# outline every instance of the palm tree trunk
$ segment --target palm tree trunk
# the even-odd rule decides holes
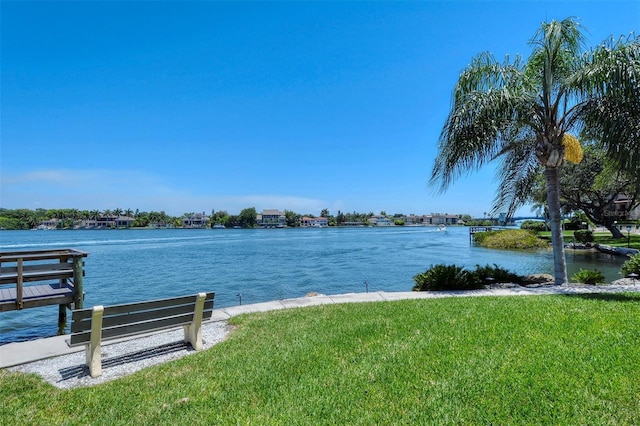
[[[564,244],[561,221],[562,220],[561,213],[559,195],[559,167],[546,167],[545,172],[547,187],[547,200],[549,208],[550,224],[552,239],[552,244],[554,259],[554,276],[556,285],[562,285],[568,283],[564,248]]]

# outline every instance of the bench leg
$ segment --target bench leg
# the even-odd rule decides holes
[[[91,334],[90,341],[86,349],[86,364],[89,368],[91,377],[97,377],[102,374],[101,361],[101,343],[102,319],[104,310],[103,306],[94,306],[92,311],[91,328]]]
[[[201,327],[203,315],[203,311],[206,293],[199,293],[196,300],[194,312],[194,317],[192,323],[184,326],[184,341],[190,343],[193,348],[197,351],[203,349]]]

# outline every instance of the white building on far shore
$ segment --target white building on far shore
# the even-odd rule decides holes
[[[262,213],[257,215],[257,222],[260,227],[273,228],[282,228],[286,226],[286,218],[285,213],[276,209],[265,209]]]
[[[328,225],[328,219],[324,217],[310,217],[304,216],[301,220],[301,226],[304,227],[327,227]]]

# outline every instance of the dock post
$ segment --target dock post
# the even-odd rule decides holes
[[[83,292],[83,256],[73,256],[73,273],[74,295],[74,304],[73,309],[83,309],[83,301],[84,297]]]
[[[17,267],[16,290],[16,306],[18,310],[23,309],[23,290],[24,292],[23,285],[23,259],[18,257],[17,262]]]
[[[66,313],[67,306],[63,304],[59,304],[58,326],[58,335],[64,335],[67,321],[67,311]]]

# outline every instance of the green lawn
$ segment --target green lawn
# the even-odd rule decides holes
[[[595,243],[613,246],[623,247],[627,247],[627,243],[629,240],[629,247],[631,248],[640,249],[640,235],[636,234],[630,234],[628,241],[626,234],[623,239],[613,239],[610,233],[595,233],[594,236]]]
[[[575,425],[580,424],[640,424],[640,294],[603,295],[455,298],[320,306],[247,315],[232,319],[237,328],[229,338],[211,349],[110,382],[88,388],[60,390],[33,376],[0,371],[0,424],[188,425],[254,425],[527,424]]]
[[[624,233],[624,238],[618,239],[613,239],[610,232],[599,232],[594,234],[594,243],[622,247],[627,247],[628,242],[626,233]],[[636,234],[630,234],[629,243],[630,248],[640,249],[640,235]],[[574,235],[574,231],[563,231],[563,237],[565,242],[569,243],[575,240]],[[550,230],[545,232],[539,232],[537,235],[542,238],[550,240],[551,238],[551,234]]]

